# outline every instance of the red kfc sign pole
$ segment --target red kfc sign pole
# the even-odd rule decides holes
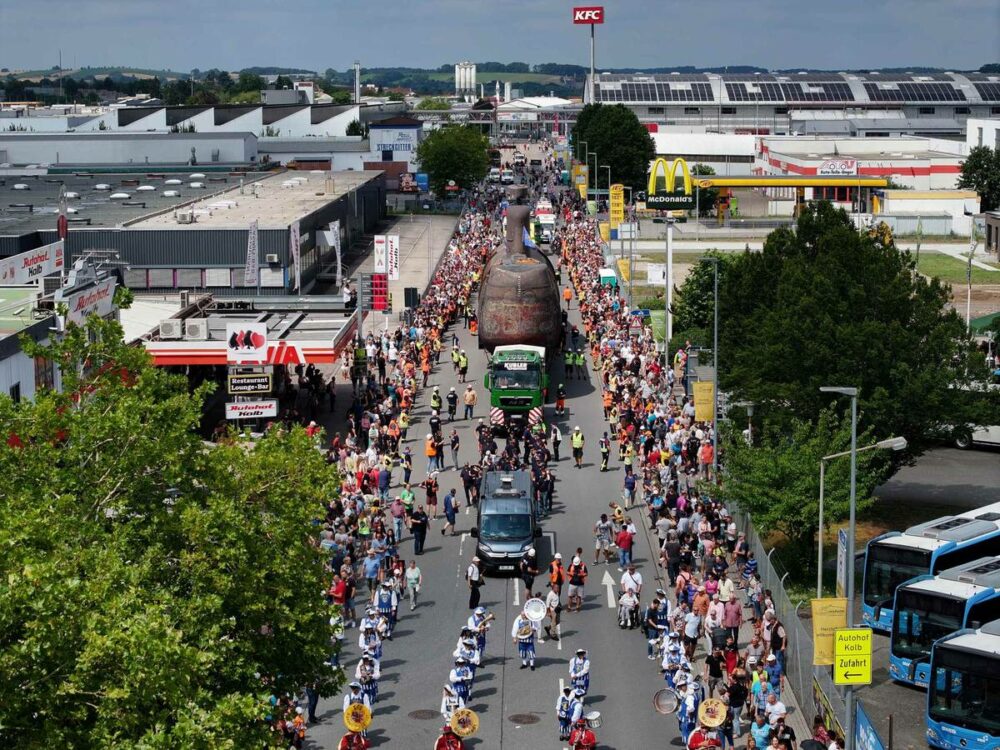
[[[604,6],[573,7],[573,24],[590,25],[590,84],[591,102],[594,102],[595,48],[595,25],[604,23]]]

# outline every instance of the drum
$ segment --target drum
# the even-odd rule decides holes
[[[594,729],[598,728],[602,726],[602,721],[600,712],[596,711],[588,712],[584,717],[589,728]]]
[[[348,730],[352,732],[360,732],[366,729],[370,724],[372,720],[371,710],[363,704],[355,703],[348,706],[348,708],[343,714],[343,721]]]
[[[716,728],[720,726],[725,722],[728,711],[728,707],[722,700],[715,698],[709,698],[701,702],[698,709],[698,719],[700,724],[708,728]]]
[[[656,711],[661,714],[667,715],[675,713],[679,707],[681,702],[680,697],[675,691],[669,688],[663,688],[655,693],[653,697],[653,706]]]
[[[479,720],[477,714],[472,710],[464,707],[455,710],[450,721],[450,725],[454,733],[461,738],[466,738],[472,736],[478,730],[479,724]]]
[[[540,598],[533,598],[526,601],[524,605],[523,610],[528,619],[534,622],[541,622],[545,617],[547,610],[544,600]]]

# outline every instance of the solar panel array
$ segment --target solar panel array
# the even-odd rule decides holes
[[[1000,103],[1000,82],[977,82],[974,85],[981,98],[985,101],[991,102],[996,102]]]
[[[601,102],[710,102],[714,100],[713,92],[709,83],[691,83],[682,87],[665,83],[632,83],[625,82],[611,87],[597,85],[597,96]]]
[[[966,101],[965,93],[950,83],[924,83],[902,82],[894,83],[893,88],[882,88],[876,83],[865,82],[864,86],[869,98],[876,102],[935,102]]]
[[[737,102],[777,101],[798,102],[849,102],[855,100],[848,84],[843,82],[828,82],[810,82],[807,89],[799,83],[782,83],[760,82],[753,88],[757,90],[749,90],[747,83],[725,83],[726,89],[730,101]]]

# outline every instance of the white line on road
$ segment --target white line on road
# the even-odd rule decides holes
[[[605,569],[602,584],[607,588],[607,606],[613,609],[616,605],[616,600],[614,588],[616,584],[615,580],[611,576],[609,572]]]
[[[460,558],[463,554],[464,543],[467,537],[468,537],[468,533],[461,533],[459,552]]]
[[[562,643],[561,624],[557,624],[556,628],[557,642],[557,648],[560,652],[562,649]]]
[[[514,591],[513,598],[513,606],[520,606],[519,597],[519,581],[516,577],[513,580],[513,587]]]

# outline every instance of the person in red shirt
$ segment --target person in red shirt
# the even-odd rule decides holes
[[[595,734],[588,726],[585,719],[581,719],[577,721],[569,739],[569,743],[573,750],[593,750],[597,745],[597,739]]]
[[[616,536],[615,542],[618,548],[619,556],[619,571],[624,570],[631,562],[632,558],[633,536],[629,531],[627,526],[623,526]]]
[[[338,572],[334,577],[334,581],[330,587],[328,593],[332,603],[341,607],[345,606],[347,587],[346,583],[342,578]]]

